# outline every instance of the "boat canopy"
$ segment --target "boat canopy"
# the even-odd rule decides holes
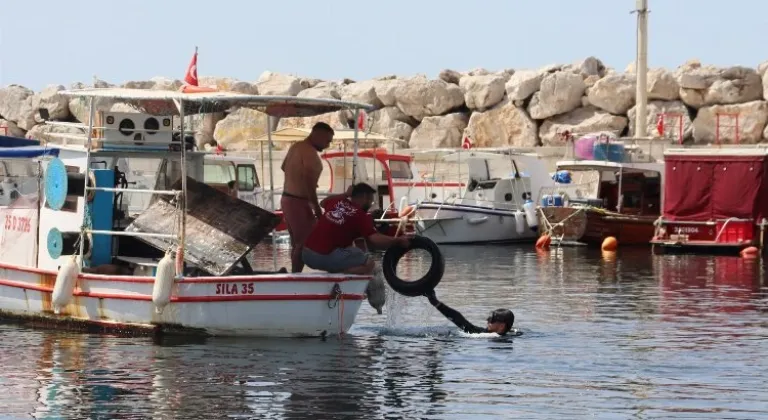
[[[59,150],[58,148],[44,146],[40,146],[38,141],[29,139],[5,136],[0,136],[0,158],[34,158],[42,156],[58,156]]]
[[[275,117],[308,117],[346,109],[362,109],[368,111],[374,109],[370,105],[330,99],[293,97],[294,96],[266,96],[245,94],[230,92],[208,92],[188,93],[172,91],[120,88],[91,88],[61,91],[60,95],[72,97],[115,99],[130,104],[140,112],[147,114],[163,116],[180,114],[176,104],[183,102],[185,115],[206,113],[225,112],[236,106],[255,109]]]
[[[744,219],[751,219],[757,222],[768,215],[768,151],[764,149],[734,149],[730,151],[726,149],[707,150],[701,149],[673,150],[665,152],[665,172],[663,218],[672,221],[707,221],[733,218]]]

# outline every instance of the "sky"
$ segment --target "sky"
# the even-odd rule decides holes
[[[593,55],[621,72],[635,59],[636,33],[635,0],[444,0],[330,1],[308,0],[183,0],[37,0],[0,0],[0,86],[19,84],[39,91],[44,85],[91,81],[94,76],[114,84],[160,76],[182,79],[196,46],[199,47],[198,76],[227,76],[254,83],[264,70],[314,78],[362,80],[390,74],[437,76],[445,67],[461,71],[482,67],[490,70],[536,68],[555,63],[570,63]],[[650,0],[648,66],[674,68],[694,57],[705,64],[755,66],[768,59],[765,34],[768,23],[768,0]]]

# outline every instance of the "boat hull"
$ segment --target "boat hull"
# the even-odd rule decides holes
[[[477,206],[422,203],[418,208],[418,216],[419,220],[416,224],[419,235],[427,237],[438,244],[506,243],[525,242],[534,242],[538,234],[526,225],[523,233],[517,232],[515,211],[485,208]]]
[[[174,284],[171,302],[159,314],[152,300],[153,277],[81,274],[69,303],[56,314],[52,308],[52,292],[57,273],[50,271],[0,264],[0,316],[25,323],[67,329],[108,331],[142,335],[159,333],[216,336],[289,337],[323,336],[347,332],[354,322],[363,299],[369,278],[361,276],[318,274],[289,275],[283,274],[244,276],[187,278]],[[334,287],[338,283],[340,293],[334,293]]]
[[[541,207],[539,213],[539,222],[542,232],[546,232],[545,226],[553,226],[549,232],[553,240],[562,235],[561,242],[566,243],[572,242],[595,246],[600,246],[605,238],[609,236],[615,237],[620,245],[648,245],[654,235],[654,222],[657,218],[653,216],[641,216],[625,215],[603,211],[599,209],[571,207]]]
[[[725,219],[716,221],[670,221],[662,219],[659,223],[660,227],[656,235],[651,241],[655,251],[679,253],[724,254],[734,255],[751,246],[761,248],[760,239],[762,235],[760,225],[756,224],[750,220]]]

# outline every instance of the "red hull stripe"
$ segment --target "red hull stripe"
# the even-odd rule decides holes
[[[327,300],[331,299],[331,294],[287,294],[285,295],[234,295],[212,296],[186,296],[172,297],[170,302],[185,303],[223,302],[240,301],[308,301]],[[87,292],[77,289],[73,293],[74,296],[107,299],[145,301],[151,301],[152,297],[148,295],[136,294],[120,294]],[[0,285],[37,291],[51,293],[53,289],[49,287],[4,279],[0,279]],[[342,294],[342,298],[346,300],[363,300],[365,296],[361,294]]]
[[[211,277],[189,277],[181,281],[184,283],[215,283],[238,282],[281,282],[285,281],[296,282],[311,282],[340,283],[348,281],[371,280],[373,276],[362,276],[348,275],[341,277],[299,276],[287,274],[283,275],[279,274],[275,275],[243,276]],[[154,277],[128,276],[115,276],[81,273],[78,278],[82,280],[91,280],[109,282],[138,283],[154,283]],[[0,269],[5,269],[35,274],[56,276],[57,273],[50,270],[45,270],[29,267],[17,266],[0,262]]]

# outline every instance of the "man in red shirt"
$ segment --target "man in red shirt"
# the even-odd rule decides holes
[[[325,211],[306,240],[302,254],[304,263],[310,268],[333,273],[364,274],[372,274],[374,269],[374,261],[362,250],[354,246],[354,241],[361,237],[373,244],[376,248],[385,249],[395,245],[408,248],[410,241],[405,237],[391,237],[380,233],[375,229],[372,217],[366,213],[373,203],[375,191],[372,187],[364,183],[357,183],[347,193],[325,199],[321,205]]]

